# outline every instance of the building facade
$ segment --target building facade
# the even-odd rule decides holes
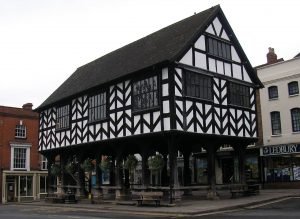
[[[121,164],[128,154],[140,153],[142,160],[142,183],[145,189],[150,181],[147,166],[147,160],[153,153],[158,152],[163,155],[166,166],[162,171],[163,181],[168,180],[169,187],[179,189],[177,158],[178,150],[182,153],[184,162],[183,173],[186,185],[191,184],[190,157],[192,153],[205,150],[207,155],[206,181],[211,195],[215,196],[216,176],[216,151],[224,144],[231,145],[235,151],[235,182],[244,183],[244,158],[246,146],[257,140],[256,91],[261,84],[220,7],[216,6],[171,25],[104,56],[77,69],[70,78],[57,89],[38,109],[40,116],[39,151],[48,158],[50,165],[59,157],[61,167],[74,155],[79,163],[88,157],[97,160],[102,154],[111,156],[114,160],[113,164],[115,180],[111,180],[117,190],[121,190],[123,183]],[[79,191],[81,187],[78,178],[76,185]],[[67,184],[65,176],[61,184]],[[116,197],[120,197],[120,192],[116,191]]]
[[[297,56],[289,60],[283,61],[282,59],[278,60],[273,48],[269,48],[268,59],[267,64],[257,68],[258,75],[265,87],[260,90],[261,110],[263,134],[263,145],[260,152],[263,162],[262,178],[266,186],[281,187],[295,187],[299,188],[300,172],[300,99],[299,94],[300,72],[300,57]]]
[[[23,105],[23,108],[19,108],[0,106],[0,143],[1,187],[1,191],[2,203],[29,200],[36,200],[41,198],[46,195],[47,175],[47,161],[41,157],[41,156],[38,152],[38,132],[39,120],[38,113],[32,111],[32,104],[28,103]]]

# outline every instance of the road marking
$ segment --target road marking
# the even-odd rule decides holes
[[[248,207],[244,207],[244,209],[252,209],[261,207],[272,204],[280,202],[294,198],[295,197],[285,197],[287,198],[276,199],[278,200],[270,201],[268,202],[255,205],[252,205]]]

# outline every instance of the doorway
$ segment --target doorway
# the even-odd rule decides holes
[[[222,178],[223,184],[227,184],[232,182],[234,173],[234,163],[232,158],[223,158],[222,161]]]
[[[16,197],[15,184],[15,177],[11,176],[7,176],[6,180],[6,184],[7,198],[7,202],[12,202],[16,201]]]

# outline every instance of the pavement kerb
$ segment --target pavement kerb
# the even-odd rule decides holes
[[[99,204],[92,205],[93,207],[91,207],[87,204],[83,206],[79,204],[54,204],[42,202],[31,202],[13,203],[19,205],[26,205],[43,206],[61,208],[67,208],[78,211],[82,211],[105,212],[112,212],[117,214],[126,213],[129,215],[140,215],[173,216],[194,216],[204,214],[221,212],[248,208],[252,206],[258,205],[270,202],[277,201],[289,198],[300,197],[300,196],[295,194],[296,195],[285,195],[278,197],[268,198],[262,199],[264,200],[251,201],[247,203],[239,204],[231,206],[223,207],[217,207],[213,209],[194,211],[193,212],[189,211],[184,211],[184,207],[182,207],[182,211],[178,212],[172,211],[173,206],[168,210],[160,211],[159,208],[151,208],[151,210],[146,210],[133,211],[133,209],[123,209],[117,208],[118,204],[106,204],[104,207],[103,204],[100,208],[94,207]]]

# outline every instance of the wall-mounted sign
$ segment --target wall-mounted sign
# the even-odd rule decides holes
[[[261,157],[262,156],[279,155],[288,154],[300,153],[300,144],[286,144],[288,145],[284,145],[266,146],[261,148],[260,153]]]

